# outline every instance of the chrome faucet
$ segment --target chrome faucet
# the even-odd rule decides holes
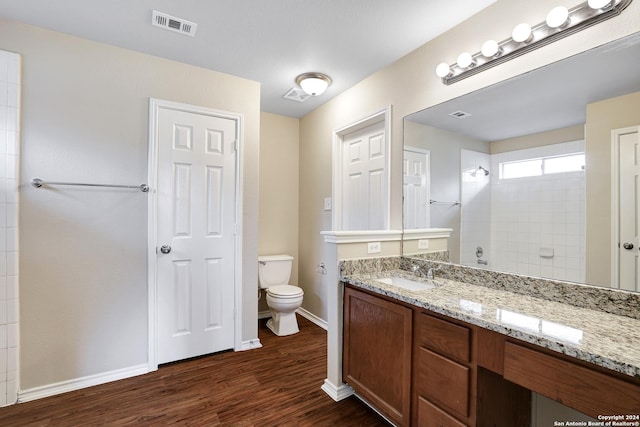
[[[431,279],[431,280],[435,278],[435,272],[440,270],[440,266],[436,268],[432,267],[428,269],[426,276],[427,279]]]

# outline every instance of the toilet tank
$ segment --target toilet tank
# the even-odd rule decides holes
[[[272,286],[289,284],[292,267],[293,257],[289,255],[274,255],[270,256],[259,256],[258,259],[259,263],[258,270],[259,286],[264,289]]]

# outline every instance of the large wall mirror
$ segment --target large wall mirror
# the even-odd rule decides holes
[[[404,119],[404,200],[403,219],[405,231],[448,227],[452,231],[448,241],[449,259],[452,263],[540,277],[634,290],[638,290],[640,205],[640,136],[640,32],[627,37],[486,88],[409,115]],[[422,256],[421,252],[404,245],[404,256]]]

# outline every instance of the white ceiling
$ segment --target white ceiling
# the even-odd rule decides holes
[[[496,0],[176,0],[0,0],[0,16],[73,35],[250,79],[261,82],[261,110],[293,117],[301,117],[378,70],[390,64],[489,5]],[[332,77],[333,84],[324,95],[299,103],[281,97],[295,85],[296,75],[309,71],[324,72]],[[152,9],[196,23],[198,27],[194,38],[161,29],[151,25]]]

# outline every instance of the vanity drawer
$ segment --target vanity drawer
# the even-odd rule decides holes
[[[417,319],[417,339],[420,346],[434,350],[443,355],[465,362],[470,362],[470,329],[462,326],[421,313]]]
[[[463,423],[452,417],[428,401],[421,397],[420,396],[418,403],[418,427],[466,427],[466,424]]]
[[[505,342],[504,378],[566,405],[593,417],[603,414],[637,414],[640,409],[640,385],[633,384],[557,357],[510,342]]]
[[[437,354],[425,348],[419,348],[417,371],[417,391],[419,396],[423,396],[436,403],[448,412],[465,419],[469,416],[469,396],[470,372],[469,368]]]

